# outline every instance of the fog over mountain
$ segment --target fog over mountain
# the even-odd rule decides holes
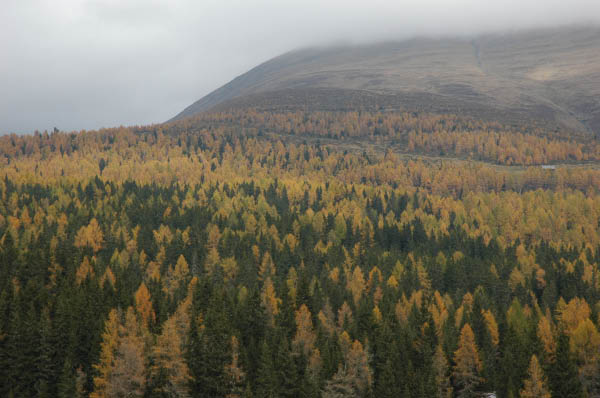
[[[314,46],[351,45],[405,40],[415,37],[470,37],[484,33],[506,32],[562,26],[599,24],[600,20],[600,3],[593,0],[558,1],[554,0],[509,0],[484,2],[475,0],[377,1],[266,1],[246,2],[242,1],[140,0],[123,1],[111,0],[61,0],[50,2],[38,0],[6,0],[0,9],[0,22],[3,33],[0,37],[0,86],[3,94],[0,98],[0,133],[16,132],[24,133],[56,127],[65,130],[160,122],[168,119],[191,103],[259,64],[294,49]]]
[[[461,114],[515,124],[537,124],[549,128],[558,128],[600,134],[600,28],[555,28],[507,34],[491,34],[464,38],[418,38],[396,42],[311,48],[291,52],[275,58],[256,67],[191,105],[178,115],[176,120],[207,110],[247,107],[255,107],[269,110],[292,109],[335,110],[403,110]]]

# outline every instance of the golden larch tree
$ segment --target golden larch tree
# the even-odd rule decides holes
[[[125,316],[125,323],[119,327],[120,331],[120,336],[114,368],[112,372],[111,382],[107,388],[108,396],[113,397],[143,397],[146,383],[146,372],[145,347],[144,338],[137,318],[132,307],[129,307]]]
[[[152,305],[151,296],[149,291],[144,282],[142,282],[139,287],[135,294],[135,298],[136,310],[140,317],[143,325],[147,327],[155,323],[155,313]]]
[[[436,398],[451,398],[453,391],[450,381],[449,373],[450,371],[448,362],[445,354],[440,344],[438,344],[436,351],[433,358],[433,364],[432,364],[435,377],[436,389]]]
[[[292,341],[292,346],[295,351],[303,353],[307,358],[312,350],[316,341],[316,335],[313,329],[313,325],[310,311],[306,305],[302,304],[299,309],[295,313],[295,318],[297,329],[296,333]]]
[[[344,329],[344,325],[347,323],[352,323],[353,321],[353,316],[352,311],[350,307],[347,302],[344,301],[344,302],[338,311],[337,318],[337,322],[338,328],[340,331]]]
[[[269,323],[272,327],[274,325],[275,317],[279,312],[279,304],[281,303],[281,299],[277,298],[274,285],[270,277],[267,277],[264,283],[263,289],[261,295],[261,303],[266,312]]]
[[[356,266],[353,271],[352,274],[347,283],[347,289],[351,292],[355,305],[358,305],[358,302],[364,293],[366,288],[366,284],[363,273],[360,267]]]
[[[102,338],[100,363],[94,366],[99,375],[94,378],[94,390],[90,396],[91,398],[142,397],[144,393],[146,378],[145,344],[140,325],[133,308],[129,307],[126,313],[124,324],[121,320],[121,315],[119,311],[114,309],[110,311]]]
[[[78,268],[76,272],[76,282],[79,286],[83,282],[88,278],[93,278],[95,275],[94,269],[92,265],[88,256],[85,256],[82,262]]]
[[[167,396],[180,397],[189,397],[189,393],[188,388],[191,377],[190,372],[184,357],[184,351],[182,338],[178,332],[178,328],[176,316],[174,315],[165,322],[163,326],[162,332],[157,338],[156,343],[152,351],[153,365],[151,369],[151,373],[154,378],[161,381],[158,390]]]
[[[88,247],[92,248],[94,253],[98,252],[102,247],[104,242],[103,235],[102,231],[96,219],[92,217],[92,219],[88,225],[80,228],[75,238],[74,245],[79,248]]]
[[[480,374],[482,367],[482,363],[480,359],[473,331],[467,322],[462,328],[459,340],[458,348],[455,352],[454,357],[456,365],[454,366],[453,375],[459,398],[466,397],[474,397],[476,394],[476,389],[483,380]]]
[[[373,376],[372,371],[369,365],[370,360],[368,352],[358,340],[355,340],[345,355],[345,362],[347,370],[353,377],[354,383],[358,391],[363,394],[371,387]]]
[[[119,341],[119,315],[117,310],[114,309],[110,311],[107,321],[105,323],[104,331],[102,335],[102,339],[100,357],[100,363],[93,366],[99,375],[94,378],[94,390],[89,398],[107,398],[111,396],[108,393],[116,358]]]
[[[493,314],[490,310],[482,310],[482,313],[486,327],[490,336],[491,341],[495,348],[497,348],[499,344],[499,336],[498,325],[495,318]]]
[[[537,333],[538,337],[542,343],[544,349],[545,357],[552,361],[554,358],[556,351],[556,342],[554,338],[553,329],[553,325],[550,319],[546,316],[542,316],[538,322]]]
[[[323,328],[329,335],[333,335],[335,331],[335,317],[329,301],[326,302],[322,310],[318,314],[317,316],[320,323]]]
[[[547,384],[541,367],[536,356],[532,355],[528,372],[528,378],[524,382],[524,388],[520,392],[520,398],[551,398],[551,394],[546,386]]]
[[[276,272],[275,265],[273,261],[269,252],[266,252],[263,257],[262,261],[259,268],[259,280],[264,281],[268,278],[274,277]]]

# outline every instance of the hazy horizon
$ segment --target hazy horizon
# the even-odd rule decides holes
[[[52,2],[38,0],[24,1],[8,0],[0,11],[0,18],[5,34],[0,37],[0,47],[4,60],[0,65],[0,87],[4,88],[0,106],[0,134],[50,130],[55,127],[66,131],[163,122],[172,117],[188,105],[255,66],[288,51],[311,46],[405,40],[417,36],[445,37],[474,35],[568,26],[598,25],[600,21],[600,2],[581,0],[569,2],[530,0],[522,1],[508,0],[482,3],[475,0],[448,1],[440,0],[390,2],[382,0],[345,2],[336,0],[323,5],[316,1],[292,1],[283,3],[262,0],[251,4],[239,1],[207,1],[200,4],[186,0],[169,1],[63,0]]]

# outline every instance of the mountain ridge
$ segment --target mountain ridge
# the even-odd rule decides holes
[[[504,34],[485,35],[471,38],[419,38],[370,44],[309,48],[288,52],[261,64],[190,105],[171,120],[178,120],[204,111],[234,108],[264,106],[275,109],[282,100],[281,94],[286,93],[285,107],[292,109],[301,109],[307,105],[305,101],[294,102],[293,98],[318,97],[325,93],[330,93],[330,108],[350,109],[346,95],[374,100],[382,108],[438,112],[460,112],[477,117],[497,119],[504,122],[519,123],[534,122],[552,127],[596,134],[600,134],[600,28],[596,27],[552,29]]]

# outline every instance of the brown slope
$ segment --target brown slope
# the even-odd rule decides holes
[[[349,109],[374,108],[419,110],[456,113],[517,123],[532,121],[550,127],[562,126],[573,130],[600,133],[600,28],[565,28],[531,32],[484,36],[473,39],[417,39],[368,45],[309,49],[291,52],[275,58],[255,68],[193,104],[173,119],[179,119],[211,109],[258,107],[265,109]]]

